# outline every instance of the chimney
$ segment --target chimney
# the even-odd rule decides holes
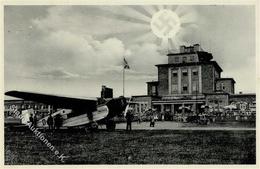
[[[194,52],[196,52],[200,51],[200,45],[199,44],[195,44],[193,46],[194,48]]]
[[[183,45],[181,46],[180,47],[180,53],[185,53],[185,46]]]

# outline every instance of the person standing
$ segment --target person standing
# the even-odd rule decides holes
[[[37,127],[37,121],[38,121],[36,113],[34,115],[33,122],[33,126],[36,127]]]
[[[127,122],[126,130],[129,131],[127,130],[131,131],[132,130],[131,125],[133,117],[133,116],[132,112],[128,111],[126,114],[126,117],[125,117],[127,121]]]
[[[60,114],[57,114],[54,119],[55,130],[56,129],[60,129],[60,128],[62,125],[62,118]]]
[[[150,123],[150,127],[154,127],[155,123],[155,118],[153,114],[151,116]]]
[[[54,121],[53,123],[53,117],[50,115],[52,114],[50,114],[47,120],[47,124],[48,124],[50,130],[53,130],[53,125]]]
[[[141,113],[138,113],[138,121],[137,121],[139,125],[141,122]]]
[[[29,121],[31,124],[35,124],[33,123],[34,121],[33,116],[34,115],[30,114]]]

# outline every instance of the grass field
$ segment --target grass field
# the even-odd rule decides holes
[[[256,135],[255,131],[206,131],[172,130],[139,130],[128,132],[121,130],[117,130],[114,132],[108,132],[102,129],[96,133],[86,133],[84,130],[62,131],[54,133],[46,132],[46,137],[55,147],[58,150],[66,156],[68,156],[63,163],[59,160],[49,148],[37,138],[34,135],[31,131],[9,131],[5,130],[5,164],[250,164],[255,164],[256,160]]]

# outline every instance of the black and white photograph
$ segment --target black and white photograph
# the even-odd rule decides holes
[[[159,3],[131,4],[108,4],[55,4],[51,5],[3,4],[3,85],[3,133],[4,166],[29,165],[148,165],[201,165],[256,166],[256,137],[257,49],[256,15],[258,7],[254,1],[247,4],[168,4]]]

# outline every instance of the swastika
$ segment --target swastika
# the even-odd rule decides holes
[[[170,38],[174,36],[178,32],[180,28],[180,24],[179,17],[173,12],[169,10],[162,10],[154,14],[154,15],[151,22],[151,26],[153,33],[157,36],[161,38]]]

